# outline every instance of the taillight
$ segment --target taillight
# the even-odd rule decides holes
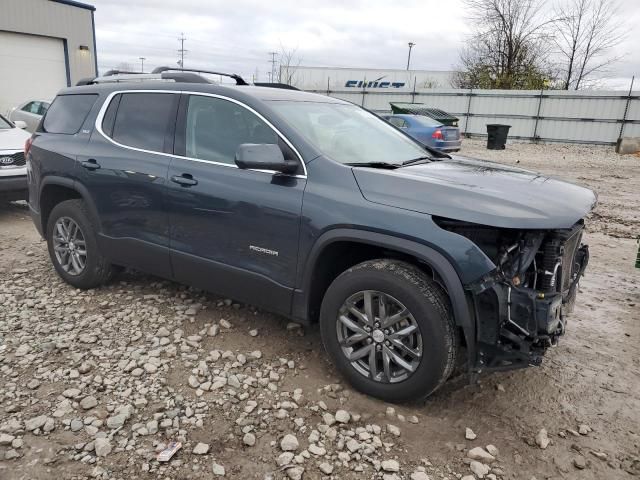
[[[439,130],[435,130],[432,135],[432,138],[440,140],[443,140],[444,137],[443,136],[442,131],[438,129]]]
[[[24,152],[25,158],[27,157],[33,141],[33,137],[29,137],[25,142],[24,148]]]

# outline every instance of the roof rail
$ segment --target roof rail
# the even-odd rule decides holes
[[[297,87],[287,84],[283,83],[271,82],[255,82],[254,84],[255,86],[266,87],[283,89],[300,91]]]
[[[249,85],[242,77],[236,74],[232,74],[221,72],[212,71],[199,69],[193,69],[177,68],[165,66],[161,66],[156,68],[151,72],[155,74],[167,72],[181,72],[202,73],[218,75],[230,77],[236,81],[236,85]]]
[[[76,84],[76,86],[90,85],[94,83],[94,81],[95,77],[83,77],[85,78],[81,78]]]
[[[127,75],[144,74],[144,72],[140,72],[126,71],[122,70],[112,69],[113,70],[109,70],[102,75],[103,76],[109,76],[127,74]]]

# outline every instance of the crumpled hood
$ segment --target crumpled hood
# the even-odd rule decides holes
[[[354,167],[353,172],[364,197],[369,201],[437,216],[496,227],[526,229],[546,229],[569,228],[594,208],[597,198],[594,192],[586,188],[561,180],[532,172],[495,163],[456,157],[449,159],[391,170],[362,167]]]
[[[21,129],[17,128],[11,128],[9,129],[0,129],[0,151],[9,150],[21,150],[24,148],[25,142],[30,136],[30,134]]]

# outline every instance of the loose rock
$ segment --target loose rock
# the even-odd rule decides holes
[[[243,443],[248,446],[254,446],[256,442],[256,438],[254,434],[250,433],[246,433],[243,438]]]
[[[535,438],[535,441],[538,446],[542,449],[546,449],[548,446],[550,442],[546,429],[542,428],[538,433]]]
[[[299,447],[299,443],[296,437],[291,434],[286,434],[280,442],[280,446],[283,451],[296,451]]]
[[[471,470],[477,477],[481,479],[485,477],[489,472],[490,470],[489,466],[486,465],[480,462],[473,460],[470,465]]]
[[[212,471],[214,475],[219,476],[225,476],[225,467],[215,462],[213,462],[212,467]]]
[[[349,422],[351,418],[351,416],[347,411],[343,410],[338,410],[335,415],[335,419],[337,422],[345,424]]]
[[[206,455],[209,451],[210,447],[209,444],[208,444],[200,442],[194,447],[193,452],[193,454],[198,455]]]
[[[112,450],[112,446],[108,438],[97,438],[94,443],[95,454],[99,457],[106,457]]]
[[[80,403],[81,408],[88,410],[93,408],[96,407],[98,403],[96,398],[92,396],[88,396],[81,400]]]
[[[381,462],[381,464],[382,469],[386,472],[399,472],[400,469],[399,462],[395,460],[385,460]]]
[[[484,463],[490,463],[495,461],[495,457],[481,447],[475,447],[469,451],[467,455],[470,459],[478,461]]]

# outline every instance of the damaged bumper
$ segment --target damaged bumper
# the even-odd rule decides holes
[[[584,227],[580,224],[571,229],[546,235],[527,271],[527,280],[517,275],[511,276],[499,268],[467,287],[471,304],[475,315],[476,345],[475,359],[470,359],[470,367],[473,372],[510,369],[540,364],[547,349],[556,344],[565,331],[567,316],[572,311],[578,286],[589,260],[588,246],[580,244]]]

